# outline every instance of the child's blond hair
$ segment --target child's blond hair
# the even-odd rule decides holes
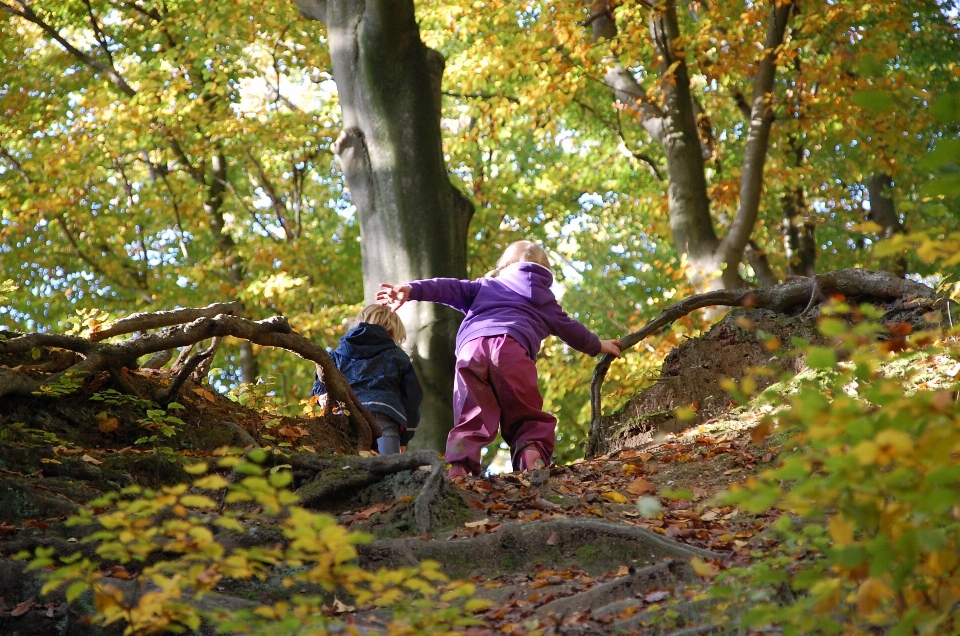
[[[377,304],[371,304],[363,308],[356,317],[356,323],[364,322],[379,325],[387,329],[393,339],[398,343],[402,343],[406,338],[406,330],[400,318],[393,310],[388,307]]]
[[[488,278],[493,278],[497,276],[501,270],[510,265],[521,262],[533,262],[550,269],[550,263],[546,251],[535,242],[526,240],[521,240],[510,244],[498,260],[496,269],[492,270],[485,275]]]

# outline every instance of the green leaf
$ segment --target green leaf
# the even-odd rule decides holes
[[[822,347],[811,347],[807,352],[805,360],[806,365],[813,369],[832,369],[836,367],[837,361],[836,354],[833,349]]]
[[[71,603],[82,595],[89,588],[89,584],[84,581],[76,581],[69,585],[65,593],[66,602]]]
[[[887,91],[872,90],[858,91],[853,96],[854,103],[867,110],[875,112],[880,112],[894,110],[896,107],[896,103],[891,95]]]
[[[954,91],[954,92],[945,94],[936,99],[932,105],[930,111],[939,122],[946,124],[960,122],[960,92]]]

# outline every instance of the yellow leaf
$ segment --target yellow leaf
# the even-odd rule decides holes
[[[197,508],[212,509],[217,507],[217,504],[211,498],[201,495],[185,495],[180,498],[181,504],[189,508]]]
[[[860,464],[864,466],[873,464],[876,460],[878,452],[877,446],[874,442],[867,440],[868,441],[863,441],[856,445],[852,450],[853,455],[855,456]]]
[[[883,600],[893,596],[893,592],[879,579],[874,576],[865,580],[858,589],[856,595],[856,601],[859,612],[863,615],[871,614]]]
[[[706,578],[714,578],[719,572],[719,567],[715,564],[704,560],[694,556],[690,563],[697,575]]]
[[[601,497],[610,501],[618,503],[625,503],[629,500],[625,496],[618,492],[614,491],[607,492],[601,493]]]
[[[208,469],[208,465],[203,462],[199,462],[183,466],[183,470],[189,474],[196,475],[202,474]]]
[[[853,543],[854,532],[854,528],[853,524],[845,519],[842,515],[837,514],[832,516],[828,524],[829,533],[835,544],[840,547],[845,547]]]
[[[104,418],[99,421],[98,430],[103,433],[108,434],[116,430],[119,426],[119,422],[117,418]]]
[[[194,481],[194,486],[198,488],[210,490],[218,490],[226,487],[230,484],[226,479],[218,475],[214,474]]]
[[[475,598],[467,601],[464,605],[464,609],[469,612],[479,612],[487,610],[493,606],[493,602],[487,599]]]
[[[910,452],[913,447],[913,441],[909,435],[902,431],[894,429],[886,429],[876,435],[875,441],[878,446],[885,447],[898,452],[895,454],[904,454]]]

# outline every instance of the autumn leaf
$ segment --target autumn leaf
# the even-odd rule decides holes
[[[716,564],[704,560],[699,557],[694,557],[690,562],[694,570],[697,575],[706,578],[714,578],[719,572],[719,568]]]
[[[108,434],[114,432],[119,426],[119,419],[112,417],[106,417],[99,420],[98,425],[98,430],[103,433]]]
[[[835,514],[830,519],[828,523],[829,534],[836,545],[840,547],[846,547],[853,543],[854,533],[854,526],[851,522],[847,520],[841,515]]]
[[[608,492],[604,492],[599,495],[603,498],[616,503],[625,503],[629,500],[625,496],[618,492],[614,491],[610,491]]]
[[[12,609],[10,613],[12,617],[18,617],[28,612],[35,604],[34,597],[30,597],[30,598],[18,604]]]
[[[656,486],[644,478],[637,478],[626,487],[626,490],[632,494],[637,495],[644,495],[644,494],[656,492]]]
[[[216,402],[216,398],[213,393],[201,387],[197,387],[193,389],[194,393],[202,397],[210,402]]]

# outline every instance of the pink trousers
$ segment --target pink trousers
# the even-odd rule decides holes
[[[454,393],[455,426],[448,435],[445,461],[463,463],[473,474],[479,474],[481,449],[495,439],[498,429],[510,448],[513,467],[517,471],[520,452],[528,446],[534,446],[547,463],[552,456],[555,442],[556,418],[543,410],[543,399],[538,387],[536,365],[522,346],[509,335],[480,337],[463,344],[457,358]]]

